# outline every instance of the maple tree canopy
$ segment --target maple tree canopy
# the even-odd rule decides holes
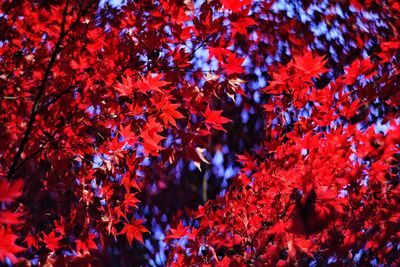
[[[0,266],[366,266],[400,266],[400,3],[395,0],[292,1],[286,0],[140,0],[132,1],[66,0],[0,0]]]

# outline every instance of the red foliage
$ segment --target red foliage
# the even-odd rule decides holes
[[[220,0],[194,1],[128,1],[118,8],[95,0],[26,1],[2,0],[0,7],[0,264],[75,266],[124,266],[152,264],[178,266],[284,266],[333,263],[339,265],[400,264],[400,189],[399,185],[400,103],[399,83],[400,79],[400,5],[395,1],[290,1],[283,6],[282,1]],[[238,169],[226,191],[216,197],[222,185],[214,167]],[[219,167],[211,158],[221,153],[223,163]],[[168,262],[156,262],[165,254]]]

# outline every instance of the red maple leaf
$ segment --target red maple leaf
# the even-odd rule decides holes
[[[128,172],[127,173],[126,172],[121,180],[121,183],[125,188],[127,192],[129,192],[131,187],[132,187],[140,191],[140,188],[137,182],[136,177],[135,177]]]
[[[145,78],[145,79],[140,80],[136,83],[136,87],[143,93],[147,93],[147,91],[152,90],[152,91],[161,92],[160,88],[169,84],[168,82],[162,80],[163,76],[162,74],[152,75],[154,74],[148,73]]]
[[[22,222],[22,221],[20,217],[24,214],[18,212],[2,211],[0,211],[0,224],[10,225],[14,224],[21,224]]]
[[[36,248],[37,250],[38,246],[38,240],[35,236],[28,234],[24,240],[25,241],[22,241],[27,243],[28,250],[30,248]]]
[[[165,139],[166,138],[157,134],[163,129],[163,128],[161,124],[157,122],[156,122],[154,118],[150,118],[144,129],[141,134],[141,136],[143,140],[144,153],[147,155],[157,156],[158,155],[158,151],[163,149],[163,148],[160,144],[161,140]]]
[[[134,239],[140,242],[141,243],[143,243],[142,233],[145,233],[149,231],[142,225],[144,221],[143,219],[137,219],[139,220],[134,219],[129,223],[124,223],[124,226],[119,234],[126,234],[128,240],[130,245]]]
[[[319,75],[320,74],[328,71],[328,69],[324,67],[326,62],[326,60],[322,57],[315,57],[313,56],[311,51],[307,51],[304,55],[297,55],[293,56],[294,60],[293,66],[300,70],[309,77],[314,77]]]
[[[43,235],[43,241],[48,249],[52,251],[53,251],[57,250],[60,246],[59,240],[60,240],[64,237],[60,236],[56,237],[55,234],[55,232],[52,232],[48,235],[47,236],[44,232]]]
[[[132,144],[136,143],[137,139],[137,137],[133,131],[131,130],[131,126],[128,124],[125,128],[121,123],[120,127],[120,131],[121,136],[123,136],[125,140],[128,144]]]
[[[229,51],[225,48],[217,47],[208,47],[209,55],[208,59],[210,59],[214,57],[219,61],[223,62],[223,57],[226,53],[226,51]]]
[[[233,53],[229,53],[229,54],[226,60],[227,62],[223,64],[224,69],[227,74],[228,75],[236,73],[243,73],[244,71],[243,67],[241,66],[243,63],[245,59],[246,58],[239,58]]]
[[[231,120],[221,116],[222,112],[222,110],[211,110],[209,106],[208,105],[204,114],[206,120],[205,121],[207,128],[211,128],[210,127],[214,129],[219,130],[226,132],[226,130],[221,126],[224,124],[231,122]]]
[[[76,250],[79,252],[88,252],[89,250],[93,250],[97,249],[97,246],[94,240],[95,237],[96,239],[96,235],[91,233],[88,233],[87,237],[85,238],[75,240],[76,246]]]
[[[370,78],[371,76],[375,75],[374,66],[369,59],[366,59],[362,60],[356,60],[349,66],[345,68],[346,72],[347,72],[343,80],[343,84],[350,85],[354,84],[357,79],[359,75],[366,74],[366,78]]]
[[[133,81],[132,77],[128,76],[124,77],[122,77],[122,83],[119,83],[119,81],[116,87],[115,87],[118,92],[119,92],[121,96],[130,96],[133,94],[133,90],[135,86],[135,82]]]
[[[167,242],[173,239],[179,239],[184,237],[188,235],[189,233],[189,227],[183,227],[182,221],[181,220],[176,229],[171,228],[170,230],[170,234],[166,236],[165,241]]]
[[[232,22],[232,34],[234,35],[237,33],[239,33],[243,35],[247,35],[247,27],[254,25],[258,24],[257,23],[254,19],[246,17],[247,18],[241,18],[237,20]]]
[[[160,117],[163,121],[164,122],[164,126],[167,127],[169,123],[170,124],[175,127],[177,127],[176,121],[174,120],[184,118],[184,116],[176,109],[181,105],[177,104],[173,104],[169,102],[166,102],[162,108],[162,112],[163,111],[160,115]]]
[[[4,262],[6,257],[10,259],[12,263],[16,263],[18,258],[14,255],[25,250],[24,248],[19,246],[15,244],[15,242],[18,237],[18,236],[13,234],[12,232],[7,229],[3,228],[5,227],[0,227],[0,262]]]
[[[136,208],[138,203],[140,203],[140,201],[134,196],[137,194],[133,193],[128,193],[130,194],[125,194],[125,197],[124,202],[123,202],[126,207],[131,207]]]

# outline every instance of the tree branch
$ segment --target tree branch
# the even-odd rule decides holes
[[[67,30],[65,29],[66,19],[69,3],[70,0],[67,0],[65,7],[63,11],[63,17],[61,25],[61,30],[59,38],[53,51],[48,65],[40,85],[38,94],[35,99],[28,124],[16,154],[14,157],[12,164],[7,175],[7,179],[11,180],[15,174],[16,168],[21,158],[22,153],[32,131],[35,120],[38,114],[38,110],[39,102],[44,92],[48,79],[48,77],[59,52],[61,51],[62,47],[61,45],[64,39],[76,24],[79,23],[80,18],[84,15],[87,10],[96,2],[95,0],[91,1],[80,13],[74,22],[70,26]]]
[[[15,173],[16,167],[21,157],[22,153],[32,131],[35,120],[36,119],[39,102],[44,92],[48,79],[51,70],[56,59],[57,55],[61,49],[61,45],[65,37],[65,26],[68,8],[69,4],[69,0],[67,0],[63,12],[63,16],[61,26],[61,30],[59,38],[53,51],[48,65],[46,69],[42,80],[40,85],[39,90],[34,102],[27,127],[24,134],[17,151],[16,155],[15,155],[11,166],[7,175],[7,179],[12,179]]]

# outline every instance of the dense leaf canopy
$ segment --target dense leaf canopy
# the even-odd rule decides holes
[[[400,112],[400,4],[394,0],[293,1],[277,0],[158,0],[154,1],[44,0],[0,0],[0,264],[26,266],[372,266],[394,266],[400,264]]]

